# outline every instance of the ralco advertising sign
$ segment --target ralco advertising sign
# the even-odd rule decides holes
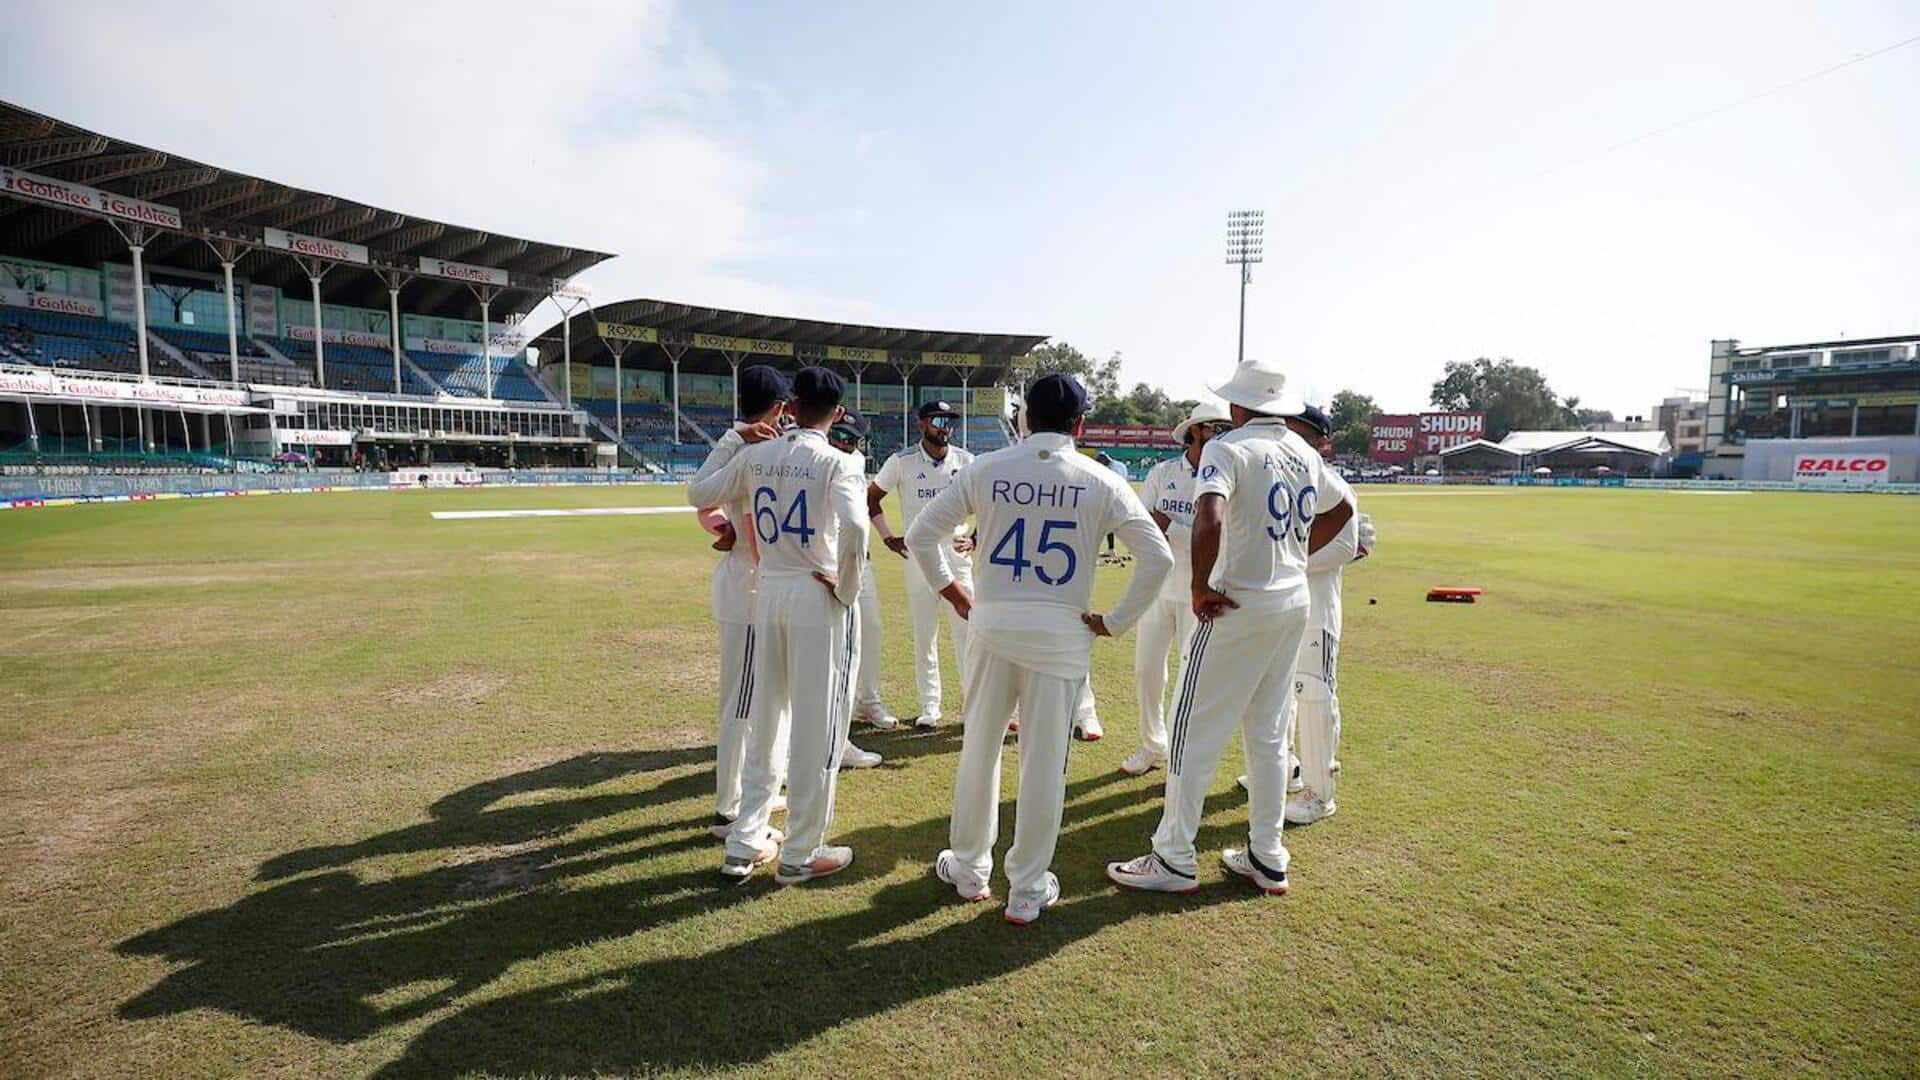
[[[1849,485],[1886,484],[1890,467],[1890,455],[1883,454],[1826,455],[1803,455],[1796,458],[1794,465],[1794,482],[1801,484],[1830,485]]]

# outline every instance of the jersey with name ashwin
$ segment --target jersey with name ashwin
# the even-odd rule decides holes
[[[926,505],[948,488],[962,471],[976,459],[968,450],[949,446],[944,458],[936,461],[926,453],[923,445],[917,444],[892,454],[884,463],[872,482],[883,491],[898,493],[902,512],[901,530],[909,529]],[[956,535],[965,535],[964,523],[956,528]]]
[[[925,508],[906,538],[916,563],[936,590],[953,580],[939,555],[948,534],[971,515],[978,523],[979,562],[975,572],[975,597],[969,621],[969,645],[1037,671],[1071,679],[1087,675],[1092,636],[1080,619],[1089,611],[1099,546],[1107,532],[1117,532],[1135,558],[1133,575],[1125,595],[1106,617],[1107,628],[1117,636],[1130,628],[1147,608],[1172,563],[1172,553],[1131,487],[1075,449],[1071,437],[1039,432],[1013,446],[981,456]]]
[[[1324,479],[1327,470],[1319,454],[1278,418],[1262,417],[1210,440],[1204,448],[1194,490],[1196,504],[1206,494],[1225,496],[1221,546],[1209,583],[1246,610],[1274,611],[1307,604],[1308,535],[1314,517],[1340,503],[1342,497]]]
[[[695,482],[689,489],[689,500],[706,504],[727,499],[743,500],[748,506],[763,580],[825,573],[837,581],[836,595],[842,604],[853,604],[860,587],[859,567],[866,551],[867,522],[861,461],[830,446],[821,430],[801,429],[745,449],[713,477]]]
[[[1183,454],[1157,464],[1150,470],[1144,483],[1144,497],[1148,508],[1168,518],[1170,523],[1166,535],[1174,557],[1174,566],[1161,590],[1161,598],[1188,602],[1191,588],[1191,530],[1194,512],[1193,491],[1197,470]]]

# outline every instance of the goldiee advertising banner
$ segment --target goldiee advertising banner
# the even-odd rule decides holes
[[[321,339],[325,344],[339,344],[371,348],[384,349],[390,347],[390,340],[386,335],[357,331],[322,328]],[[293,324],[286,327],[284,336],[292,340],[309,341],[314,340],[314,328],[307,325]]]
[[[147,382],[94,379],[60,375],[50,372],[0,372],[0,393],[73,397],[92,400],[171,404],[241,406],[247,404],[247,394],[243,391]]]
[[[309,236],[269,227],[263,230],[265,246],[295,254],[364,265],[369,263],[369,253],[365,246]]]
[[[592,296],[592,289],[588,284],[558,279],[552,279],[549,288],[550,295],[560,299],[590,300]]]
[[[509,276],[506,270],[478,266],[430,257],[420,257],[417,264],[423,274],[469,283],[505,287],[509,282]]]
[[[405,345],[407,349],[431,353],[446,354],[481,355],[483,351],[482,344],[478,342],[414,337],[406,340]],[[492,355],[496,357],[511,356],[525,347],[525,338],[519,334],[497,332],[488,336]]]
[[[104,215],[124,221],[177,230],[183,225],[180,213],[176,208],[148,202],[63,180],[58,180],[0,165],[0,192],[64,208]]]
[[[0,305],[61,314],[75,315],[98,318],[105,315],[105,307],[98,299],[0,287]]]

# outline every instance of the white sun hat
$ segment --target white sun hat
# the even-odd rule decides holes
[[[1230,380],[1214,388],[1214,392],[1227,401],[1260,414],[1284,416],[1297,415],[1306,405],[1300,393],[1288,390],[1286,373],[1273,364],[1257,360],[1248,360],[1241,363]]]
[[[1184,445],[1184,436],[1193,425],[1208,423],[1231,423],[1231,414],[1223,403],[1211,399],[1198,402],[1187,417],[1173,428],[1172,437],[1175,443]]]

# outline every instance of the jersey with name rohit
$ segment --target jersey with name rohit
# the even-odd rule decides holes
[[[1183,454],[1157,464],[1150,470],[1144,483],[1144,496],[1148,508],[1168,518],[1169,525],[1166,535],[1176,562],[1159,595],[1164,599],[1189,602],[1191,587],[1191,531],[1194,514],[1194,487],[1197,470]]]
[[[958,447],[949,447],[943,459],[935,460],[927,453],[922,443],[893,453],[884,463],[872,482],[884,492],[898,492],[902,515],[901,532],[911,526],[925,506],[950,486],[963,469],[976,460],[970,452]],[[966,535],[965,523],[956,527],[955,536]]]
[[[974,604],[969,620],[969,645],[1036,671],[1071,679],[1087,675],[1092,636],[1080,619],[1091,607],[1094,570],[1101,542],[1108,532],[1118,533],[1136,559],[1127,593],[1105,618],[1109,630],[1117,636],[1130,628],[1147,608],[1172,564],[1171,551],[1130,486],[1075,450],[1071,437],[1037,432],[1017,445],[979,457],[949,489],[927,506],[907,537],[913,556],[936,590],[953,579],[936,556],[945,537],[971,515],[977,520],[981,558],[976,570]]]
[[[835,593],[842,604],[850,605],[857,599],[867,536],[862,463],[855,457],[832,448],[822,431],[803,428],[745,449],[713,477],[694,482],[688,497],[704,504],[733,498],[747,503],[763,581],[823,573],[837,580]]]
[[[1258,417],[1241,427],[1211,439],[1204,448],[1193,494],[1196,502],[1209,493],[1226,497],[1220,550],[1209,583],[1235,601],[1243,611],[1269,612],[1307,605],[1308,534],[1315,516],[1339,504],[1343,496],[1324,479],[1330,473],[1319,454],[1277,417]]]

